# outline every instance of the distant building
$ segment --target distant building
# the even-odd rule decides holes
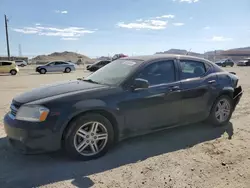
[[[10,59],[11,61],[22,60],[26,61],[28,64],[28,57],[15,56],[11,56]],[[7,62],[8,58],[7,56],[6,56],[0,56],[0,60],[6,60]]]

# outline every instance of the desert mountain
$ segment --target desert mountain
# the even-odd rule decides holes
[[[65,51],[63,52],[55,52],[48,55],[41,55],[37,56],[31,60],[34,63],[40,63],[38,62],[44,63],[46,62],[59,60],[66,61],[77,62],[77,60],[81,57],[83,62],[90,62],[92,61],[91,58],[88,57],[84,55],[78,53]]]

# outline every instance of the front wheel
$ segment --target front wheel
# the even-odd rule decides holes
[[[226,95],[222,95],[216,100],[211,110],[209,118],[209,121],[215,125],[220,126],[220,125],[224,125],[228,123],[232,115],[233,109],[233,103],[232,99],[228,96]]]
[[[65,73],[70,73],[71,71],[71,70],[68,66],[65,70]]]
[[[114,142],[114,132],[113,127],[109,120],[103,116],[98,114],[86,114],[86,115],[79,117],[69,124],[69,128],[66,133],[64,141],[64,147],[67,152],[71,157],[76,158],[82,160],[90,160],[98,158],[102,156],[110,149]]]
[[[42,68],[39,72],[41,73],[39,74],[46,74],[47,70],[46,72],[46,69]]]
[[[17,71],[13,69],[13,70],[10,71],[11,76],[12,75],[16,75],[17,73]]]

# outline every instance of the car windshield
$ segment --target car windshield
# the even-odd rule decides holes
[[[86,81],[90,81],[94,83],[98,83],[108,85],[118,85],[126,79],[135,69],[136,68],[141,64],[142,60],[133,60],[123,59],[119,59],[110,63],[92,74],[85,78],[83,79]]]

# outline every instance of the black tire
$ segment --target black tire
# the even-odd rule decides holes
[[[246,66],[250,66],[250,62],[248,62],[247,61]]]
[[[81,116],[72,121],[69,125],[68,131],[67,129],[66,132],[65,137],[63,140],[63,146],[67,153],[70,157],[75,159],[82,160],[87,161],[85,160],[90,160],[98,158],[106,154],[109,149],[113,146],[114,142],[114,138],[115,136],[113,127],[109,120],[103,116],[99,114],[94,113],[90,113],[83,116]],[[104,126],[105,126],[108,136],[108,137],[103,147],[104,148],[99,151],[99,153],[91,155],[92,156],[87,156],[78,152],[75,146],[75,136],[77,132],[83,125],[88,124],[88,122],[96,122],[100,123]],[[90,142],[87,147],[90,147]],[[87,138],[82,138],[83,140]]]
[[[17,71],[13,69],[13,70],[10,71],[11,76],[12,75],[16,75],[17,73]]]
[[[40,73],[41,74],[46,74],[47,70],[43,68],[39,71]]]
[[[209,122],[216,126],[222,126],[228,124],[229,120],[230,121],[233,111],[234,107],[233,106],[233,102],[232,98],[228,97],[230,96],[224,95],[222,95],[218,98],[217,98],[213,105],[209,115],[208,120]],[[225,100],[226,100],[230,106],[229,109],[229,114],[227,118],[223,121],[221,122],[217,119],[216,114],[216,113],[218,106],[218,102]]]
[[[26,65],[22,64],[19,66],[23,67]]]
[[[66,69],[65,67],[65,73],[70,73],[71,72],[71,68],[67,67]]]

